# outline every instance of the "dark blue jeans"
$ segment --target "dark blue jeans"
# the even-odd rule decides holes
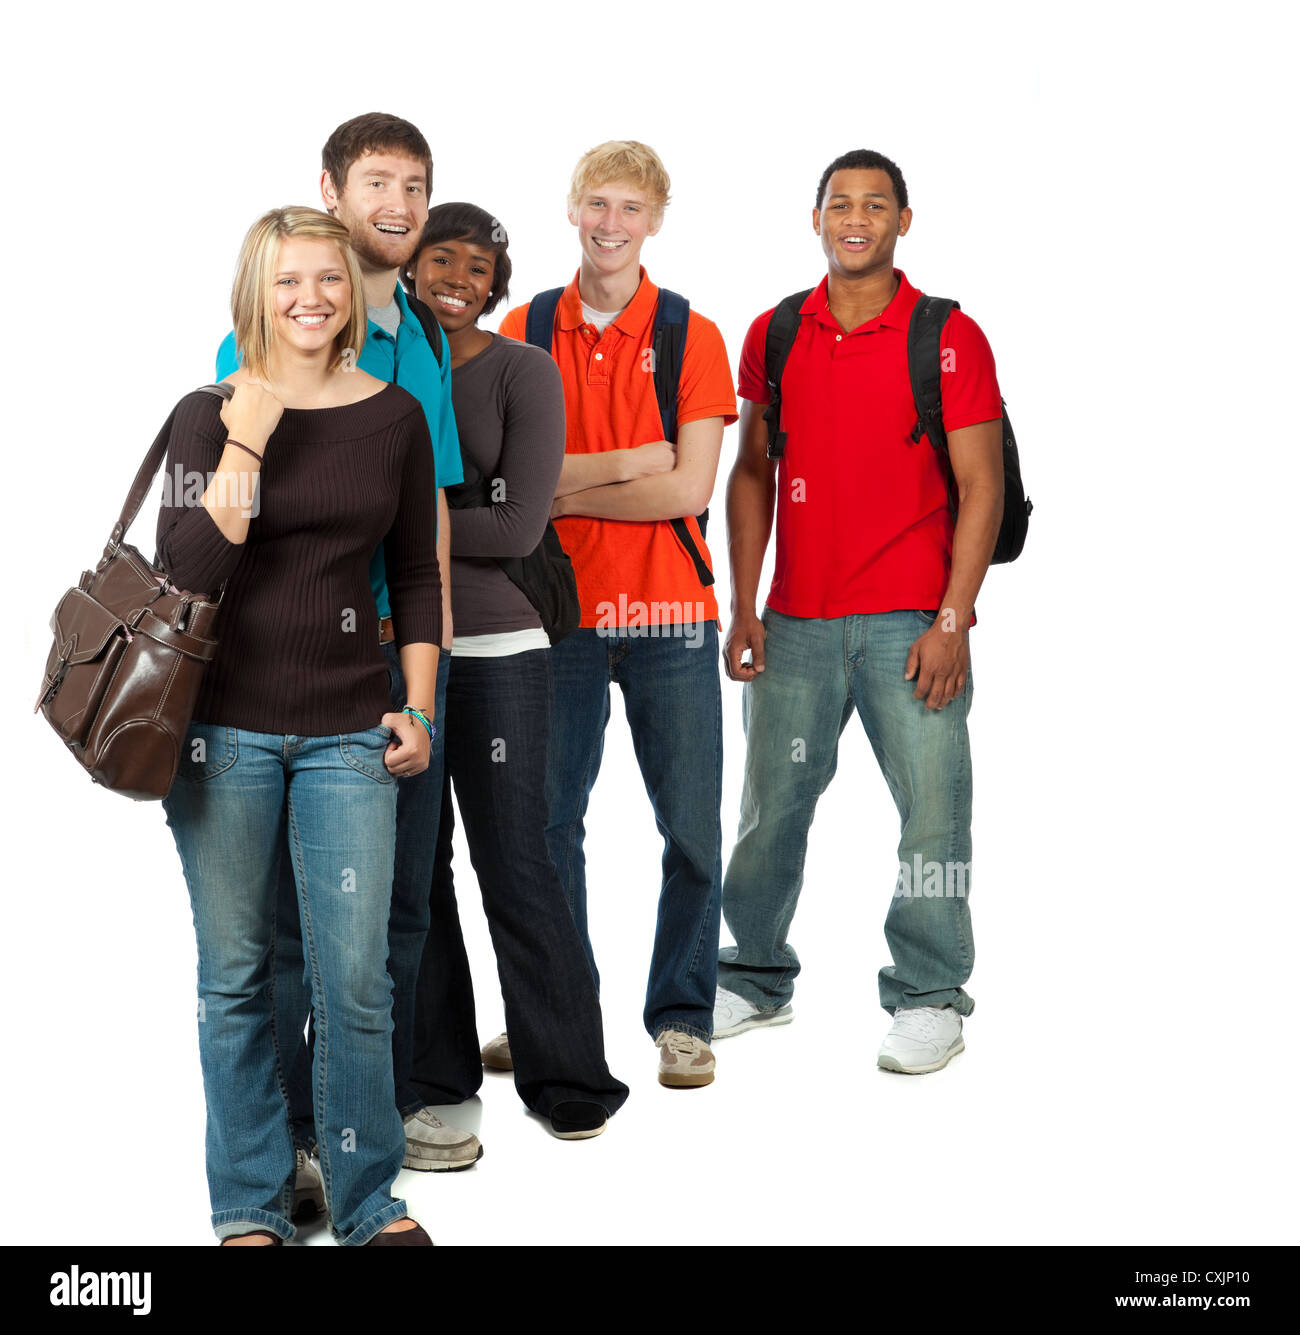
[[[436,731],[427,769],[422,774],[397,780],[396,845],[388,935],[388,971],[393,981],[393,1073],[397,1108],[404,1119],[426,1102],[410,1085],[416,980],[429,923],[428,888],[432,878],[441,803],[445,715],[449,655],[439,657],[435,705]],[[311,1007],[310,979],[305,969],[293,868],[282,855],[279,868],[275,944],[274,1019],[277,1052],[288,1094],[295,1147],[309,1148],[315,1141],[311,1081],[315,1018],[310,1035],[303,1035]],[[399,711],[406,703],[406,688],[395,643],[380,646],[389,665],[392,708]]]
[[[587,927],[584,817],[602,758],[604,733],[610,714],[610,683],[620,686],[637,759],[664,846],[663,879],[644,1012],[645,1027],[653,1037],[670,1028],[711,1040],[716,983],[721,897],[721,709],[716,622],[682,627],[575,631],[551,649],[554,689],[547,786],[549,849],[586,948],[593,975],[599,980]],[[619,868],[602,869],[603,879],[617,880]]]
[[[497,959],[517,1092],[531,1110],[547,1117],[557,1103],[569,1100],[596,1102],[612,1115],[626,1100],[628,1088],[610,1074],[605,1059],[599,1001],[580,939],[547,848],[545,791],[550,709],[550,651],[542,649],[496,658],[452,658],[446,705],[455,722],[446,746],[447,784],[453,784]],[[440,827],[439,882],[435,888],[434,926],[426,940],[418,990],[413,1084],[430,1101],[441,1100],[458,1085],[482,1080],[472,998],[456,910],[450,863],[451,815],[448,801]]]

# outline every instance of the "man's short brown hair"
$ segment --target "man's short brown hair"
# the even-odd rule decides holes
[[[429,145],[419,130],[411,123],[398,117],[382,113],[374,112],[360,115],[337,127],[329,137],[322,150],[322,169],[330,175],[336,191],[341,194],[346,187],[347,175],[353,162],[370,153],[390,153],[411,158],[422,163],[426,174],[426,199],[432,189],[432,159]]]

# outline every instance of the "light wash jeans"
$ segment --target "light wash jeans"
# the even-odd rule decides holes
[[[435,731],[427,769],[397,782],[395,851],[388,933],[388,971],[393,983],[393,1081],[398,1109],[404,1119],[425,1106],[426,1100],[410,1086],[417,987],[430,919],[430,888],[433,883],[442,795],[446,702],[450,652],[439,655],[434,704]],[[275,945],[275,1027],[283,1077],[288,1089],[295,1146],[310,1150],[317,1144],[311,1076],[316,1023],[304,1034],[312,1004],[311,975],[295,912],[297,889],[293,865],[285,858],[280,870],[277,911],[280,923]],[[391,710],[399,713],[408,701],[398,647],[390,642],[380,646],[389,669]],[[472,1050],[477,1064],[479,1049],[476,1037]]]
[[[856,709],[900,814],[899,873],[884,926],[893,963],[879,970],[879,1000],[885,1009],[948,1005],[967,1016],[975,1005],[963,988],[974,966],[969,904],[972,787],[967,718],[974,687],[969,673],[964,692],[938,712],[913,697],[916,682],[903,680],[909,648],[935,619],[928,612],[902,611],[828,619],[795,618],[766,609],[765,671],[744,687],[743,712],[747,749],[739,833],[724,880],[722,913],[738,945],[720,950],[719,983],[765,1011],[789,1003],[800,960],[787,938],[802,886],[808,834],[818,800],[835,774],[839,736]],[[837,837],[847,851],[847,887],[855,891],[866,881],[853,859],[858,832],[846,829]]]
[[[284,736],[198,723],[190,727],[176,783],[164,803],[190,893],[198,946],[199,1046],[207,1107],[207,1167],[214,1229],[221,1238],[262,1228],[289,1239],[295,1162],[287,1098],[273,1043],[274,948],[278,851],[287,833],[317,1024],[312,1084],[324,1189],[335,1235],[343,1245],[360,1245],[408,1211],[389,1194],[405,1153],[404,1131],[394,1098],[392,1058],[392,984],[386,969],[397,785],[383,763],[390,732],[380,727],[350,734],[314,737]]]

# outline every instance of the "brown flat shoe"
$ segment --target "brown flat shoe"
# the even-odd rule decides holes
[[[283,1246],[283,1240],[280,1236],[268,1230],[254,1229],[240,1235],[232,1235],[221,1240],[220,1246],[224,1246],[238,1238],[249,1237],[265,1237],[271,1240],[270,1245]]]
[[[413,1228],[399,1231],[390,1231],[378,1233],[364,1245],[368,1247],[379,1246],[434,1246],[433,1242],[425,1230],[417,1223]]]

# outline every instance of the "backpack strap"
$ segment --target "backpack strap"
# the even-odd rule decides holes
[[[566,288],[558,287],[537,294],[529,304],[526,319],[525,341],[551,355],[554,327],[559,304]]]
[[[769,388],[769,402],[763,414],[768,430],[767,458],[779,459],[784,455],[786,435],[780,428],[781,400],[781,381],[786,363],[801,323],[801,308],[814,289],[807,289],[783,298],[774,311],[768,326],[765,342],[765,371]]]
[[[689,301],[676,292],[660,288],[652,331],[652,367],[657,400],[664,432],[663,439],[676,443],[677,400],[689,314]]]
[[[404,284],[403,288],[409,307],[421,325],[434,356],[436,364],[441,368],[443,358],[444,334],[431,309],[415,296],[413,288]]]
[[[940,456],[948,481],[949,503],[955,522],[957,506],[956,488],[949,460],[947,439],[943,424],[941,380],[941,343],[943,330],[952,311],[961,307],[955,300],[922,295],[914,308],[909,324],[907,339],[908,370],[917,418],[911,433],[912,443],[918,443],[925,435]]]
[[[675,444],[677,435],[677,402],[689,317],[689,302],[684,296],[662,287],[658,296],[652,334],[652,363],[655,391],[665,440]],[[714,583],[714,577],[682,516],[669,521],[670,526],[692,560],[697,577],[705,588]],[[707,507],[697,519],[703,534],[708,515]]]

